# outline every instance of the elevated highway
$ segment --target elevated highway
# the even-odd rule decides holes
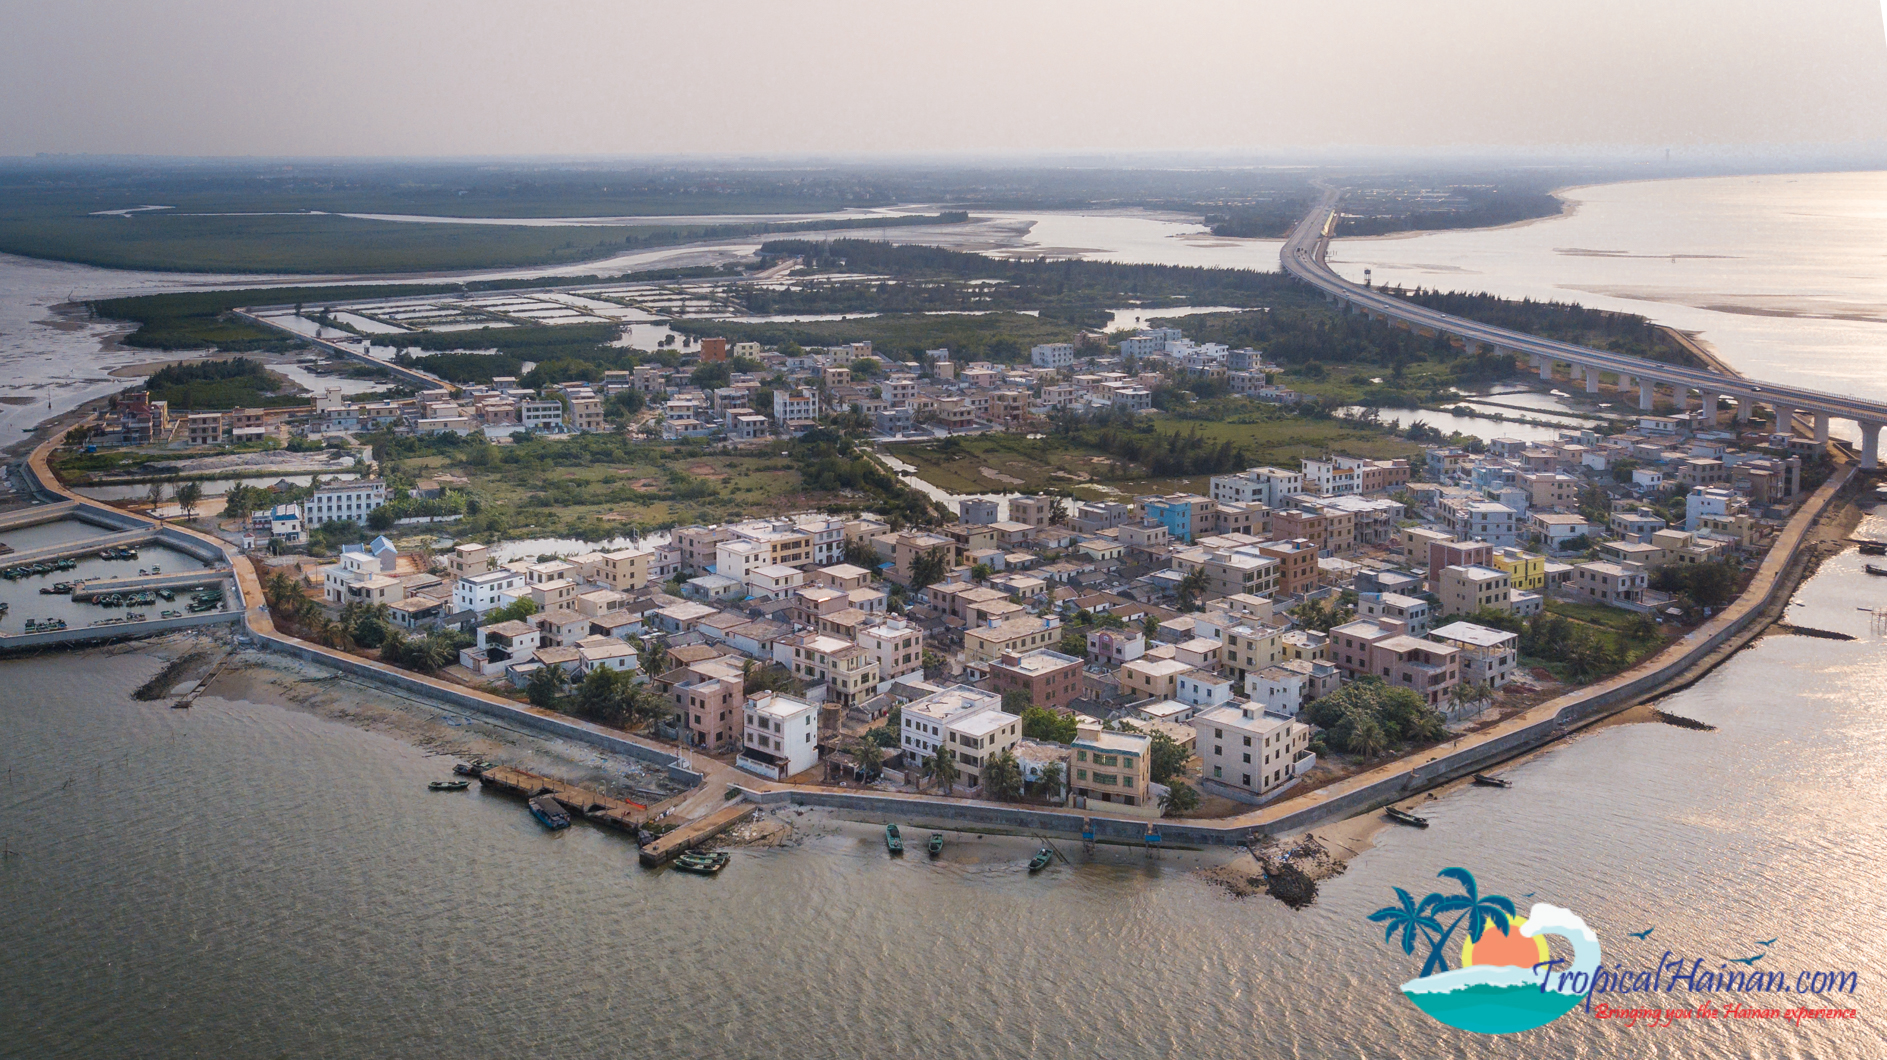
[[[1366,315],[1460,340],[1470,354],[1484,346],[1501,353],[1525,356],[1545,380],[1552,380],[1557,365],[1566,364],[1573,379],[1583,378],[1587,392],[1598,393],[1601,374],[1613,374],[1622,393],[1636,383],[1640,409],[1652,410],[1661,390],[1668,390],[1674,408],[1686,410],[1695,390],[1708,423],[1718,423],[1720,399],[1734,398],[1738,421],[1747,421],[1757,404],[1766,404],[1776,413],[1777,430],[1793,433],[1798,412],[1810,417],[1816,444],[1827,445],[1831,419],[1851,420],[1859,426],[1863,470],[1878,467],[1880,431],[1887,422],[1887,403],[1667,364],[1544,338],[1464,319],[1417,305],[1401,297],[1349,282],[1329,267],[1325,260],[1340,192],[1330,191],[1292,232],[1280,252],[1283,270],[1320,290],[1331,301]]]

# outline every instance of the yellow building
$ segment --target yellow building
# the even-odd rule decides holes
[[[1511,587],[1516,591],[1533,592],[1543,592],[1546,584],[1545,567],[1546,561],[1545,556],[1511,548],[1504,548],[1495,550],[1492,565],[1510,576]]]

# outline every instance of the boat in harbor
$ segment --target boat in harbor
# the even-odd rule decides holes
[[[1392,806],[1385,809],[1385,815],[1394,822],[1418,828],[1426,828],[1430,825],[1427,819],[1396,807]]]
[[[1028,871],[1032,873],[1037,872],[1045,868],[1052,862],[1054,855],[1049,847],[1043,846],[1031,859],[1028,864]]]
[[[569,813],[551,795],[540,795],[530,799],[527,804],[532,815],[546,828],[554,831],[569,827],[571,820]]]
[[[469,780],[443,780],[430,782],[427,790],[436,792],[447,791],[465,791],[469,785]]]
[[[1887,567],[1869,563],[1865,565],[1865,570],[1868,574],[1878,576],[1887,576]]]
[[[904,848],[899,829],[896,824],[886,824],[885,829],[885,841],[888,852],[893,855],[902,855]]]
[[[481,776],[486,767],[486,763],[478,761],[470,763],[458,763],[453,766],[453,771],[456,775],[475,778]]]
[[[700,875],[715,875],[731,861],[731,855],[724,852],[701,853],[691,851],[680,855],[673,861],[673,867],[680,871]]]
[[[1858,542],[1858,550],[1862,555],[1879,556],[1887,555],[1887,542],[1873,541]]]
[[[1475,785],[1500,788],[1508,788],[1512,786],[1512,782],[1504,779],[1494,777],[1479,773],[1472,775],[1472,780]]]
[[[929,838],[927,845],[928,852],[931,857],[935,857],[939,855],[944,848],[944,839],[941,833],[932,833]]]

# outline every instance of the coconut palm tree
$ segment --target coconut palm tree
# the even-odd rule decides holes
[[[925,772],[934,782],[943,787],[945,795],[952,793],[953,786],[959,775],[959,771],[954,754],[948,747],[941,747],[926,761]]]

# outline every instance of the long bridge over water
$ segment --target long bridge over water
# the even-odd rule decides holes
[[[1322,291],[1330,301],[1347,306],[1350,311],[1459,339],[1470,354],[1485,346],[1499,353],[1526,356],[1544,380],[1551,380],[1558,364],[1567,364],[1573,377],[1583,376],[1587,392],[1598,393],[1601,373],[1615,373],[1620,391],[1637,384],[1640,409],[1651,411],[1660,389],[1669,389],[1673,406],[1681,411],[1689,407],[1691,390],[1698,393],[1708,422],[1716,423],[1721,398],[1735,398],[1737,420],[1747,421],[1758,403],[1769,405],[1776,415],[1777,430],[1793,433],[1798,412],[1807,416],[1817,445],[1827,445],[1831,419],[1853,420],[1862,437],[1861,468],[1871,470],[1878,466],[1880,432],[1887,419],[1887,403],[1673,365],[1544,338],[1481,323],[1433,310],[1380,290],[1351,283],[1332,270],[1325,261],[1340,193],[1331,190],[1292,232],[1280,252],[1283,270]]]

